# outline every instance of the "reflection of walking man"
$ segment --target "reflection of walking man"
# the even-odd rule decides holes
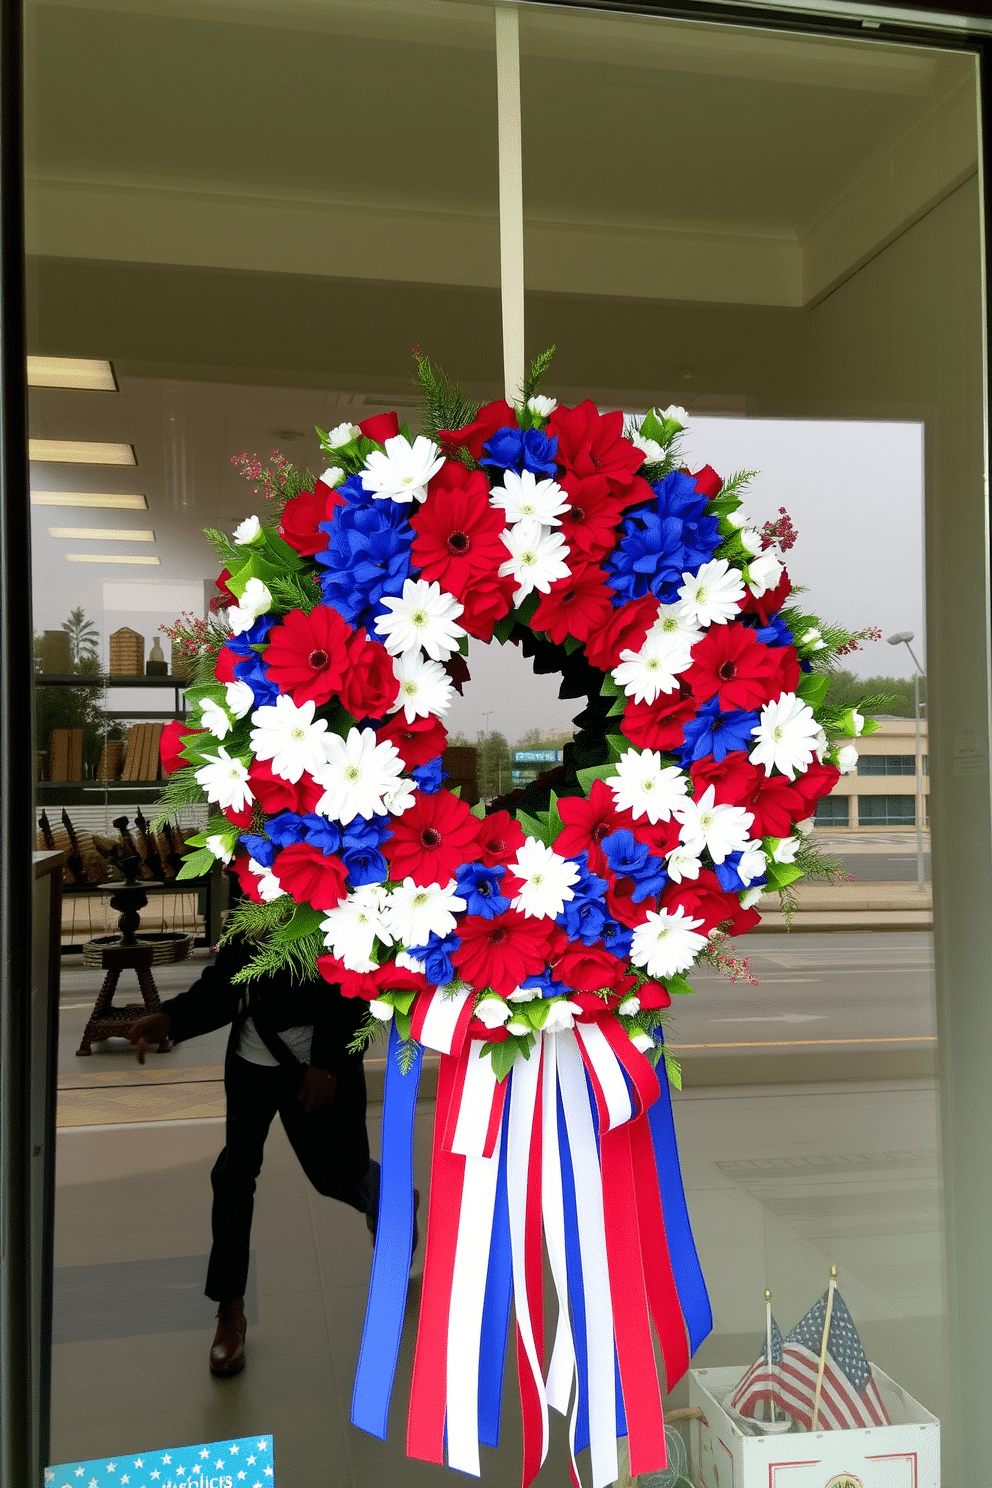
[[[164,1003],[160,1011],[137,1020],[129,1035],[143,1064],[146,1047],[168,1038],[177,1043],[231,1024],[225,1063],[226,1144],[213,1169],[212,1243],[205,1294],[218,1303],[218,1326],[210,1354],[210,1372],[225,1377],[244,1369],[246,1324],[244,1310],[255,1187],[267,1134],[276,1112],[308,1178],[320,1193],[339,1200],[364,1213],[373,1235],[378,1206],[379,1166],[370,1160],[365,1116],[366,1094],[361,1056],[346,1052],[367,1008],[321,980],[292,981],[285,972],[259,978],[243,986],[232,985],[232,976],[250,961],[255,949],[248,941],[234,941],[222,947],[213,963],[187,991]]]

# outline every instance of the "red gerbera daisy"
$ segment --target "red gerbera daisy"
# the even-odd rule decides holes
[[[320,705],[339,693],[350,664],[346,645],[354,633],[336,610],[327,605],[317,605],[309,615],[298,609],[291,611],[270,632],[264,660],[270,678],[299,705],[311,700]]]
[[[633,828],[633,817],[629,811],[619,811],[616,806],[613,791],[604,781],[596,780],[592,785],[588,799],[581,797],[568,797],[558,800],[558,812],[565,824],[554,843],[554,850],[562,857],[569,858],[580,857],[588,851],[590,871],[602,877],[608,866],[601,845],[604,839],[624,827]]]
[[[778,651],[763,644],[756,639],[753,629],[738,622],[711,626],[703,638],[692,647],[692,666],[683,675],[698,702],[705,702],[716,696],[722,711],[757,709],[772,698],[780,696],[782,671]]]
[[[414,804],[393,824],[393,834],[382,849],[391,862],[391,876],[395,881],[410,876],[418,885],[447,884],[461,863],[473,861],[479,824],[471,814],[468,806],[449,791],[443,789],[433,794],[415,793]]]
[[[552,921],[527,918],[518,910],[511,909],[493,919],[470,915],[460,922],[458,928],[461,944],[451,957],[461,976],[478,990],[490,986],[498,995],[507,996],[528,976],[544,970],[550,946],[556,938],[552,934],[557,928]]]
[[[379,728],[376,733],[377,743],[392,742],[408,770],[421,765],[443,753],[447,740],[446,730],[434,716],[420,717],[408,722],[401,710]]]
[[[601,415],[592,400],[585,400],[574,408],[556,407],[548,419],[547,434],[558,438],[558,462],[578,476],[603,475],[611,485],[626,485],[644,462],[644,454],[623,437],[623,414],[618,411]]]
[[[583,642],[609,621],[613,614],[612,599],[601,569],[590,565],[554,582],[547,594],[542,597],[530,622],[532,630],[547,633],[555,644],[561,645],[569,635]]]
[[[461,599],[476,578],[495,573],[507,554],[500,535],[505,529],[505,516],[502,510],[489,506],[489,486],[483,471],[469,471],[458,462],[447,461],[430,485],[428,496],[409,522],[416,534],[411,551],[414,564],[419,568],[423,579],[438,582],[445,591]]]
[[[593,633],[586,642],[585,653],[591,664],[606,673],[619,664],[622,651],[627,648],[638,651],[643,644],[648,631],[658,617],[660,603],[652,593],[616,608],[598,633]]]
[[[722,924],[728,924],[729,933],[742,934],[761,921],[756,910],[744,910],[735,894],[724,892],[714,872],[703,869],[695,880],[669,885],[660,899],[661,908],[673,911],[681,904],[686,915],[702,921],[702,933],[708,933]]]
[[[497,811],[485,817],[480,824],[478,834],[478,860],[490,867],[508,865],[514,860],[526,840],[519,822],[506,811]]]
[[[690,765],[690,773],[693,783],[694,794],[698,798],[711,785],[715,786],[714,804],[748,805],[760,779],[765,773],[756,768],[742,750],[728,752],[718,764],[711,754]],[[788,785],[787,777],[776,777]]]
[[[335,854],[325,855],[320,848],[304,841],[286,847],[276,856],[272,871],[282,887],[298,903],[311,903],[316,909],[331,910],[345,897],[347,890],[347,868]]]
[[[750,831],[753,837],[773,836],[781,838],[790,835],[794,821],[803,819],[812,813],[813,806],[797,788],[800,776],[795,783],[782,775],[767,776],[763,767],[757,767],[754,782],[747,794],[734,799],[732,804],[741,804],[754,815],[754,822]]]
[[[571,553],[597,561],[614,547],[616,539],[615,530],[623,510],[622,503],[612,497],[609,483],[604,476],[598,475],[583,477],[569,473],[563,475],[560,482],[569,499],[570,507],[561,515],[561,530]]]

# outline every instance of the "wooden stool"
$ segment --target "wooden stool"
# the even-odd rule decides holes
[[[92,1055],[92,1041],[113,1037],[127,1037],[137,1019],[160,1010],[161,1003],[151,970],[155,951],[154,945],[140,940],[136,934],[140,924],[140,911],[148,903],[143,884],[108,885],[112,907],[121,911],[119,922],[120,937],[113,942],[100,945],[101,963],[106,975],[83,1033],[77,1055]],[[133,969],[144,1003],[113,1007],[113,998],[121,973]],[[172,1043],[167,1039],[158,1045],[159,1052],[169,1052]]]

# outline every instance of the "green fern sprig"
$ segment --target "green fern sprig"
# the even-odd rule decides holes
[[[318,958],[324,951],[323,936],[317,931],[307,936],[292,940],[282,940],[275,938],[260,942],[258,950],[249,964],[236,973],[232,979],[233,984],[246,984],[262,977],[284,972],[288,974],[291,980],[313,980],[319,977]]]
[[[269,579],[268,585],[276,610],[285,611],[300,609],[307,615],[322,602],[322,595],[318,582],[312,575],[302,571],[298,573],[289,573]]]
[[[270,936],[276,930],[288,922],[295,909],[294,903],[287,895],[267,903],[256,903],[247,899],[240,901],[229,914],[221,941],[225,943],[235,938],[242,937],[254,940]]]
[[[239,563],[243,560],[244,556],[233,543],[230,537],[216,529],[210,528],[204,528],[202,532],[217,555],[226,566]]]
[[[522,402],[524,403],[539,392],[541,384],[551,364],[556,349],[554,345],[538,354],[530,363],[521,391]]]
[[[718,494],[720,499],[730,496],[741,496],[758,473],[754,470],[741,470],[734,473],[725,480]]]
[[[195,780],[195,766],[189,766],[175,772],[166,783],[159,798],[157,814],[151,825],[153,831],[158,831],[171,816],[187,807],[198,805],[207,799],[201,785]]]
[[[424,433],[435,439],[442,430],[458,429],[474,419],[479,405],[465,398],[459,387],[439,369],[435,369],[428,357],[415,345],[413,353],[417,366],[417,377],[423,397],[422,418]]]

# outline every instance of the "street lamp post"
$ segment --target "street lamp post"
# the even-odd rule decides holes
[[[922,772],[920,683],[922,669],[910,643],[914,637],[914,632],[899,632],[887,638],[889,645],[905,644],[914,664],[915,765],[916,781],[916,804],[915,809],[917,849],[917,889],[921,894],[925,888],[923,842],[923,808],[924,802]]]

